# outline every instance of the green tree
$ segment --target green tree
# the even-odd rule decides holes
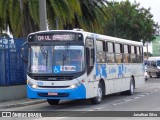
[[[50,29],[56,29],[55,21],[57,18],[59,25],[59,29],[72,29],[76,27],[79,27],[89,31],[96,32],[104,31],[101,25],[102,21],[107,18],[105,18],[105,14],[102,8],[102,6],[104,7],[106,2],[104,2],[104,0],[56,0],[46,0],[47,4],[47,13],[48,17],[47,17],[49,28]],[[12,33],[14,37],[25,37],[31,32],[38,31],[39,29],[39,0],[0,0],[0,32],[2,33],[3,30],[7,30],[8,27],[10,31]]]
[[[103,0],[80,0],[81,2],[82,15],[82,16],[79,17],[79,21],[82,23],[80,27],[84,28],[87,32],[88,31],[99,33],[103,33],[103,25],[102,23],[107,20],[107,14],[104,10],[103,8],[107,7],[106,6],[107,3],[108,5],[108,2]]]
[[[152,41],[157,33],[157,29],[159,28],[158,24],[154,22],[153,17],[154,16],[150,13],[150,9],[140,8],[140,4],[135,2],[136,3],[131,4],[128,0],[118,3],[120,2],[111,2],[109,7],[106,8],[107,13],[109,13],[109,21],[106,23],[105,32],[107,35],[119,37],[127,39],[130,39],[135,41],[139,41],[143,40],[144,44],[147,41]]]
[[[47,1],[48,20],[49,22],[50,29],[55,29],[55,19],[58,19],[59,25],[59,29],[69,29],[78,28],[82,28],[85,30],[95,32],[103,32],[103,28],[101,23],[107,18],[105,16],[106,14],[103,9],[104,5],[106,8],[106,3],[108,3],[107,1],[101,0],[61,0],[63,1],[55,0],[49,0],[51,1]],[[62,6],[64,7],[61,7]]]
[[[75,16],[74,13],[75,12],[80,16],[82,15],[81,12],[80,4],[78,0],[48,0],[47,3],[47,11],[49,28],[52,29],[56,29],[56,27],[55,22],[57,18],[58,22],[58,26],[59,24],[58,28],[61,29],[62,29],[68,25],[68,26],[72,23],[73,25],[73,20]]]
[[[0,22],[1,20],[0,29],[1,34],[3,30],[7,30],[9,27],[10,32],[12,33],[14,37],[26,37],[26,35],[30,32],[32,32],[38,30],[38,26],[37,22],[35,22],[31,15],[33,14],[29,13],[32,11],[29,6],[30,5],[36,0],[0,0]],[[35,4],[32,5],[36,6]]]

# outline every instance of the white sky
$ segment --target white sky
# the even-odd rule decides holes
[[[143,7],[147,9],[150,8],[152,9],[150,11],[153,16],[153,20],[157,23],[157,21],[160,26],[160,0],[129,0],[131,3],[135,3],[133,2],[136,1],[138,3],[140,3],[140,7]],[[117,2],[123,1],[121,0],[109,0],[112,1],[119,1]],[[124,1],[126,0],[123,0]]]

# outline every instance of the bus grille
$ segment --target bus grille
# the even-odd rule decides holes
[[[33,76],[32,78],[36,80],[49,81],[67,81],[72,80],[75,78],[72,76]]]
[[[40,88],[67,88],[71,86],[69,86],[37,86]]]

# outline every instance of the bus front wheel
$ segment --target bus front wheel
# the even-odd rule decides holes
[[[54,100],[50,99],[47,99],[48,104],[53,105],[58,105],[58,104],[60,100],[58,99],[52,99]]]
[[[102,100],[103,94],[102,89],[102,85],[99,83],[97,91],[97,96],[91,99],[91,103],[94,104],[100,104]]]

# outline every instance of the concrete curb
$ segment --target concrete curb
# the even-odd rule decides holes
[[[36,100],[34,101],[25,102],[16,104],[3,105],[0,105],[0,109],[5,109],[10,108],[19,107],[31,105],[42,103],[47,101],[45,100]]]

